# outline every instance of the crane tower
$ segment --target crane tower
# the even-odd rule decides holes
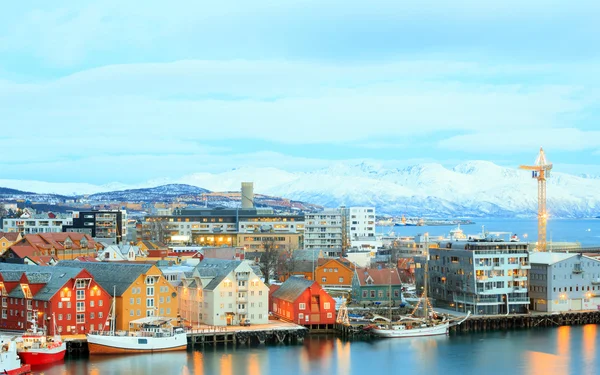
[[[540,148],[540,152],[533,166],[522,165],[518,168],[532,171],[532,178],[537,179],[538,183],[538,242],[537,251],[546,251],[547,247],[546,236],[546,226],[548,217],[546,207],[546,180],[550,175],[550,171],[552,168],[552,164],[547,162],[543,148]]]

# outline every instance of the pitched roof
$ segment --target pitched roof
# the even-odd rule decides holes
[[[208,284],[203,288],[206,290],[214,290],[228,274],[235,270],[243,261],[216,259],[206,258],[195,267],[195,270],[201,278],[212,278]]]
[[[13,242],[17,240],[19,236],[20,233],[18,232],[0,232],[0,238],[5,238],[9,241]]]
[[[37,251],[35,247],[27,245],[14,245],[9,248],[9,249],[13,251],[17,257],[23,259],[26,257],[34,256],[32,255]]]
[[[312,286],[316,281],[309,280],[299,277],[289,277],[274,293],[273,291],[272,297],[280,299],[286,301],[290,302],[294,302],[304,291]]]
[[[370,285],[401,285],[402,283],[398,270],[394,268],[371,269],[363,268],[356,268],[355,274],[358,278],[359,282],[361,286]],[[366,280],[372,280],[372,284],[368,284]]]
[[[87,241],[87,249],[93,249],[96,245],[96,243],[90,235],[81,233],[73,232],[46,232],[48,233],[30,234],[27,235],[13,246],[31,246],[41,251],[49,250],[53,248],[57,250],[65,250],[65,242],[67,238],[71,240],[71,249],[77,250],[82,248],[81,243],[83,240]]]
[[[71,279],[75,278],[82,272],[83,268],[67,267],[53,267],[29,265],[9,263],[0,263],[0,272],[5,281],[9,281],[18,282],[24,273],[30,284],[45,284],[33,297],[37,300],[48,301]],[[23,298],[23,291],[19,283],[8,295],[11,297]]]
[[[37,265],[44,266],[48,266],[52,265],[52,261],[56,262],[59,260],[52,256],[27,256],[26,258],[30,259],[33,262]]]
[[[317,260],[322,257],[322,250],[320,249],[302,249],[300,250],[295,250],[292,254],[293,259],[298,260]]]
[[[112,295],[113,289],[116,285],[116,296],[121,296],[139,276],[148,272],[153,265],[149,263],[140,263],[94,262],[65,261],[60,261],[56,266],[67,267],[85,268],[93,277],[93,279]]]

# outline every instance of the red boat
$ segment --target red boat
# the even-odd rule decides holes
[[[23,335],[17,348],[17,353],[23,363],[31,365],[40,365],[53,363],[63,360],[66,352],[66,343],[62,341],[61,337],[57,335],[50,337],[46,336],[45,331],[38,331],[35,317],[31,320],[32,328],[27,333]]]

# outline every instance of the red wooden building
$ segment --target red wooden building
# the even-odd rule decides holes
[[[31,321],[35,316],[39,328],[46,327],[48,334],[83,334],[100,329],[105,323],[110,310],[112,298],[109,293],[93,280],[92,275],[82,268],[54,267],[0,263],[0,289],[2,308],[0,318],[0,329],[11,330],[25,330],[31,327]],[[53,314],[56,322],[57,332],[54,331]]]
[[[306,327],[310,329],[332,329],[336,320],[335,301],[317,282],[298,277],[290,277],[280,287],[271,289],[270,302],[270,311],[276,316],[283,320],[289,321]]]

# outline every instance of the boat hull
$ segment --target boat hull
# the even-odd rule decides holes
[[[10,375],[17,375],[30,374],[31,372],[31,366],[28,364],[24,364],[17,368],[16,368],[9,370],[5,370],[1,373],[3,374]]]
[[[187,349],[187,337],[185,333],[181,333],[170,337],[148,337],[126,336],[117,336],[87,335],[89,354],[125,354],[148,353],[185,350]]]
[[[62,345],[52,349],[30,349],[18,351],[17,353],[23,363],[31,365],[40,365],[54,363],[63,360],[65,356],[66,350],[66,345],[63,341]]]
[[[384,329],[376,328],[372,330],[373,334],[379,337],[390,338],[406,338],[421,337],[432,336],[447,335],[449,331],[449,323],[445,323],[431,327],[418,328],[406,329]]]

